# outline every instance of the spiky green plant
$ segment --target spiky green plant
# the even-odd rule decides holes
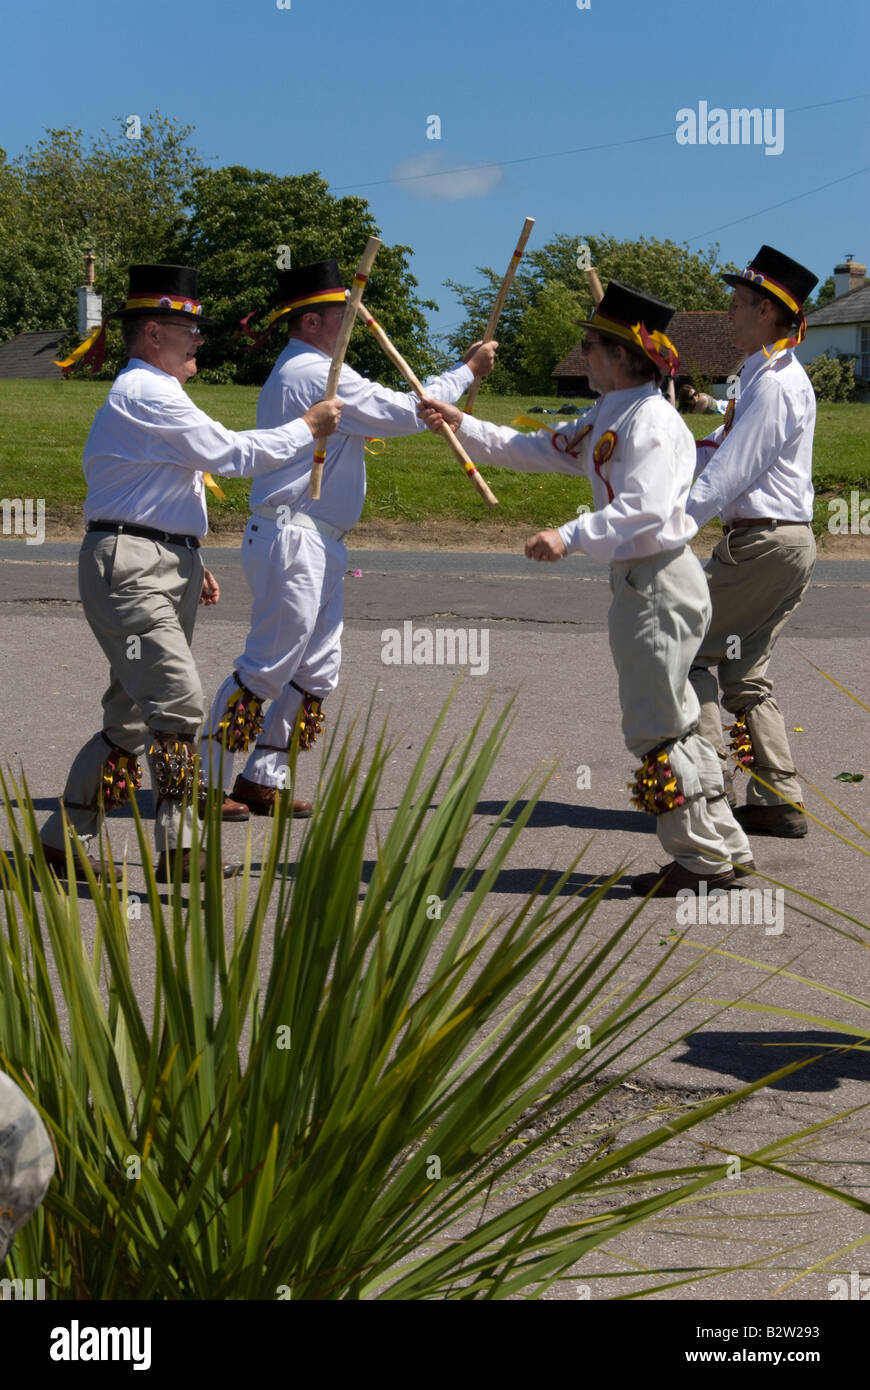
[[[78,892],[63,888],[46,866],[27,789],[4,784],[12,855],[0,851],[5,930],[0,937],[0,1065],[30,1094],[54,1136],[59,1170],[39,1213],[20,1234],[6,1265],[11,1277],[44,1277],[56,1297],[163,1299],[336,1299],[499,1298],[543,1290],[576,1270],[586,1253],[724,1178],[725,1161],[621,1177],[620,1171],[801,1062],[581,1161],[573,1175],[524,1200],[487,1206],[573,1120],[681,1037],[676,1021],[666,1044],[629,1063],[623,1054],[678,1009],[695,965],[661,975],[674,946],[643,970],[631,960],[644,934],[636,907],[604,942],[589,943],[588,928],[616,873],[584,898],[562,897],[573,863],[555,883],[481,929],[475,923],[541,792],[514,801],[471,841],[472,814],[507,730],[506,713],[486,733],[482,717],[456,747],[436,757],[444,710],[426,742],[367,876],[366,854],[381,778],[391,751],[385,736],[333,744],[325,787],[293,863],[286,803],[270,827],[258,880],[251,872],[251,837],[242,874],[229,888],[221,873],[221,820],[213,808],[206,821],[207,867],[200,891],[158,885],[138,812],[135,825],[145,868],[147,915],[129,920],[126,873],[108,859],[105,885],[88,880],[97,918],[92,949],[83,944]],[[137,996],[130,954],[131,932],[142,933],[153,952],[154,1000],[147,1017]],[[260,987],[261,953],[272,912],[275,934],[264,986]],[[590,1028],[589,1047],[576,1045],[580,1025]]]

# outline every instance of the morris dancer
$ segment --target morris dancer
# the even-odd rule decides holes
[[[147,750],[156,797],[155,842],[160,854],[158,874],[173,870],[175,853],[181,851],[183,877],[188,877],[192,812],[182,819],[182,797],[197,798],[192,778],[196,739],[204,708],[201,687],[190,646],[198,605],[218,602],[219,588],[198,553],[208,525],[202,471],[246,477],[281,467],[312,446],[316,432],[332,433],[340,417],[340,401],[314,405],[300,418],[276,428],[231,432],[198,409],[181,388],[196,372],[196,354],[210,321],[202,318],[194,268],[144,264],[131,267],[129,294],[119,316],[130,361],[116,378],[92,425],[84,450],[84,471],[88,486],[84,509],[87,531],[79,557],[79,587],[85,615],[110,664],[110,684],[103,698],[103,728],[79,752],[68,775],[63,801],[70,823],[87,847],[99,834],[104,810],[122,804],[142,778],[137,756]],[[40,832],[48,863],[66,873],[62,817],[57,810]],[[245,807],[224,806],[227,818],[247,818]],[[100,863],[88,855],[95,874]],[[76,877],[86,877],[79,862]]]
[[[425,399],[421,411],[429,427],[443,419],[454,426],[473,460],[531,472],[586,473],[592,483],[596,511],[530,538],[525,547],[527,557],[550,562],[579,551],[609,562],[613,599],[609,614],[610,645],[617,670],[625,743],[642,761],[632,788],[636,805],[655,814],[659,840],[673,859],[665,870],[634,876],[631,891],[675,896],[680,890],[717,890],[734,885],[737,875],[754,869],[749,843],[725,801],[721,768],[711,745],[698,731],[699,706],[687,676],[710,619],[710,600],[702,567],[687,545],[697,529],[684,510],[694,470],[694,441],[686,426],[659,392],[660,371],[672,375],[677,365],[676,351],[664,333],[674,308],[635,289],[612,280],[591,318],[581,324],[590,330],[583,343],[587,377],[600,398],[583,418],[530,436],[478,420],[443,404]]]
[[[723,707],[735,716],[731,745],[740,766],[756,771],[763,782],[749,778],[746,805],[737,810],[738,821],[749,833],[790,838],[805,837],[808,827],[783,716],[773,695],[768,670],[775,639],[804,595],[814,568],[812,452],[816,405],[811,381],[791,350],[806,336],[802,305],[818,280],[809,270],[765,244],[745,271],[722,276],[734,289],[728,317],[735,345],[748,354],[741,371],[739,397],[731,402],[723,424],[697,446],[701,472],[688,498],[687,513],[700,527],[718,515],[725,531],[707,566],[713,610],[711,625],[692,665],[690,679],[701,704],[701,730],[726,765],[716,678],[708,668],[716,664]]]
[[[417,414],[417,397],[369,381],[344,364],[337,387],[343,403],[341,426],[327,453],[319,500],[308,496],[314,448],[304,450],[289,465],[251,486],[251,516],[242,540],[244,572],[253,595],[251,625],[244,652],[217,693],[203,739],[202,758],[211,757],[213,786],[218,782],[222,750],[224,787],[229,787],[234,754],[257,742],[233,787],[232,797],[258,815],[271,815],[278,790],[285,785],[287,757],[297,724],[300,749],[312,746],[322,726],[322,702],[337,686],[341,654],[342,588],[347,556],[344,538],[360,518],[366,487],[364,447],[366,436],[395,437],[417,433],[424,428]],[[259,396],[257,422],[265,427],[296,419],[323,392],[347,297],[336,260],[331,259],[278,272],[281,305],[269,323],[286,316],[290,336]],[[474,344],[461,363],[427,383],[429,392],[455,402],[475,380],[491,372],[497,343]],[[313,807],[308,801],[293,801],[293,815],[309,816]],[[273,701],[263,724],[261,709],[266,700]]]

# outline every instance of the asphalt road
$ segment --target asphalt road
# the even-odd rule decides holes
[[[459,674],[464,678],[445,725],[445,741],[460,735],[488,700],[497,709],[519,690],[518,716],[478,810],[480,834],[524,780],[552,776],[486,907],[486,917],[514,907],[587,847],[568,889],[579,889],[624,865],[625,873],[592,920],[590,935],[601,940],[623,922],[630,904],[626,876],[662,862],[649,818],[631,809],[625,785],[634,766],[623,745],[606,632],[607,570],[582,559],[538,567],[516,555],[357,551],[349,556],[342,686],[347,721],[370,705],[402,735],[384,779],[376,818],[386,826],[427,729]],[[641,1086],[697,1097],[735,1088],[832,1039],[822,1026],[806,1026],[789,1014],[727,1010],[709,1023],[715,1001],[753,990],[752,1001],[781,1010],[803,1010],[870,1030],[870,862],[870,778],[849,785],[834,780],[839,772],[870,772],[870,716],[815,667],[867,702],[870,683],[870,565],[822,561],[811,588],[777,647],[772,668],[786,717],[810,812],[864,848],[852,848],[818,823],[805,841],[755,840],[759,890],[787,882],[780,933],[768,933],[760,920],[723,927],[699,923],[676,955],[683,964],[723,938],[734,958],[710,957],[701,964],[678,1025],[670,1019],[658,1045],[684,1030],[689,1036],[640,1069]],[[102,656],[84,620],[76,591],[76,545],[27,545],[0,543],[0,693],[3,703],[0,764],[25,770],[40,816],[46,815],[77,749],[97,726],[106,673]],[[755,1098],[716,1131],[717,1144],[756,1144],[867,1103],[870,1053],[855,1052],[809,1069]],[[249,602],[237,547],[210,548],[205,558],[222,585],[221,604],[200,613],[194,648],[208,697],[229,671],[244,642]],[[792,1267],[800,1269],[870,1231],[865,1215],[811,1194],[798,1195],[804,1246]],[[866,1194],[867,1128],[861,1111],[811,1143],[805,1158],[826,1178]],[[385,664],[389,628],[404,634],[404,626],[468,629],[477,666]],[[673,1297],[770,1297],[787,1276],[758,1270],[674,1292]],[[634,973],[661,958],[663,940],[676,924],[674,903],[654,902],[644,909],[637,927],[653,927],[638,948]],[[667,1238],[650,1236],[643,1260],[682,1259],[707,1248],[696,1235],[694,1246],[669,1226]],[[795,1286],[788,1297],[827,1298],[827,1280],[840,1268],[866,1271],[867,1259],[859,1251]],[[146,940],[131,945],[142,998],[150,995],[152,964]],[[794,1244],[794,1217],[783,1210],[765,1231],[770,1246]],[[314,793],[319,769],[315,756],[302,765],[300,794]],[[227,826],[226,849],[237,855],[245,844],[245,827]],[[135,837],[128,832],[132,887],[137,874]],[[113,843],[122,848],[125,827],[118,821]],[[758,1243],[757,1229],[748,1222],[744,1240]],[[335,719],[342,701],[334,696],[326,710]],[[846,918],[818,906],[810,898],[830,903]],[[86,931],[94,917],[83,904]],[[653,1050],[639,1042],[633,1057]]]

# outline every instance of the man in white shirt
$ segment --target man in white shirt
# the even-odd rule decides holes
[[[610,563],[612,601],[608,621],[611,650],[617,670],[625,743],[642,761],[633,787],[635,804],[655,814],[659,841],[674,858],[664,871],[635,875],[631,889],[638,894],[719,891],[754,868],[747,838],[734,819],[724,795],[722,772],[712,746],[697,731],[699,706],[687,676],[709,620],[710,604],[703,569],[687,544],[698,529],[684,511],[694,469],[694,439],[658,389],[659,373],[676,370],[676,350],[664,334],[674,309],[639,291],[612,281],[590,320],[584,346],[587,377],[600,398],[583,418],[531,436],[490,424],[428,399],[423,402],[423,418],[432,429],[444,418],[455,428],[473,461],[533,472],[585,473],[592,481],[595,509],[558,528],[533,535],[525,546],[527,557],[549,562],[580,551]]]
[[[737,809],[737,819],[749,833],[791,838],[806,836],[808,826],[785,725],[768,672],[774,641],[809,585],[814,565],[812,451],[816,406],[812,384],[791,349],[805,336],[802,304],[818,281],[811,271],[766,245],[741,274],[722,277],[734,287],[729,319],[735,345],[748,355],[741,370],[738,398],[731,403],[723,425],[698,444],[699,473],[688,499],[687,512],[700,527],[718,515],[725,533],[707,566],[713,610],[710,628],[689,674],[702,707],[701,728],[725,765],[726,757],[718,701],[717,680],[709,667],[717,666],[723,706],[736,717],[729,734],[738,765],[750,771],[746,805]]]
[[[340,402],[315,404],[299,419],[280,427],[233,433],[195,407],[182,387],[195,373],[203,326],[194,270],[185,266],[131,266],[128,298],[119,314],[130,361],[116,378],[93,423],[84,452],[86,534],[79,557],[79,586],[85,615],[110,664],[110,684],[103,698],[103,728],[79,752],[69,774],[62,801],[71,825],[88,847],[99,835],[104,811],[123,803],[140,783],[139,754],[148,753],[156,799],[155,839],[159,873],[173,872],[176,854],[182,854],[182,877],[189,877],[192,809],[182,816],[182,798],[196,804],[200,790],[193,782],[195,741],[204,710],[202,691],[190,647],[198,603],[217,603],[219,587],[202,562],[199,547],[208,525],[202,473],[247,477],[287,465],[312,442],[318,430],[331,434],[340,418]],[[41,832],[47,861],[66,873],[64,827],[59,810],[51,815]],[[234,818],[247,818],[245,808],[238,806]],[[87,855],[96,874],[99,861]],[[79,862],[76,877],[86,877]]]
[[[366,491],[365,437],[395,438],[421,431],[416,397],[369,381],[345,364],[338,384],[343,407],[341,423],[327,451],[319,500],[308,495],[314,447],[304,449],[286,466],[252,483],[251,514],[243,539],[243,568],[253,596],[250,633],[233,672],[219,688],[203,735],[202,760],[211,757],[213,786],[217,784],[222,763],[224,788],[229,788],[235,754],[257,741],[232,789],[232,797],[256,814],[271,815],[278,790],[285,786],[288,751],[298,726],[300,749],[312,746],[322,726],[322,702],[337,686],[341,654],[342,588],[347,559],[344,538],[360,518]],[[331,358],[344,312],[346,294],[335,259],[278,272],[281,309],[270,318],[287,317],[290,337],[261,392],[257,412],[258,426],[273,427],[296,418],[323,394]],[[462,362],[426,384],[432,395],[454,402],[493,366],[496,343],[473,345]],[[294,816],[311,815],[308,801],[292,802]],[[263,723],[261,711],[266,700],[272,701]]]

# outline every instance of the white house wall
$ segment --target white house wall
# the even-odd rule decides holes
[[[860,342],[859,329],[861,325],[853,324],[839,325],[832,324],[808,327],[805,341],[795,349],[795,354],[799,361],[805,365],[822,354],[833,356],[839,352],[858,356]]]

